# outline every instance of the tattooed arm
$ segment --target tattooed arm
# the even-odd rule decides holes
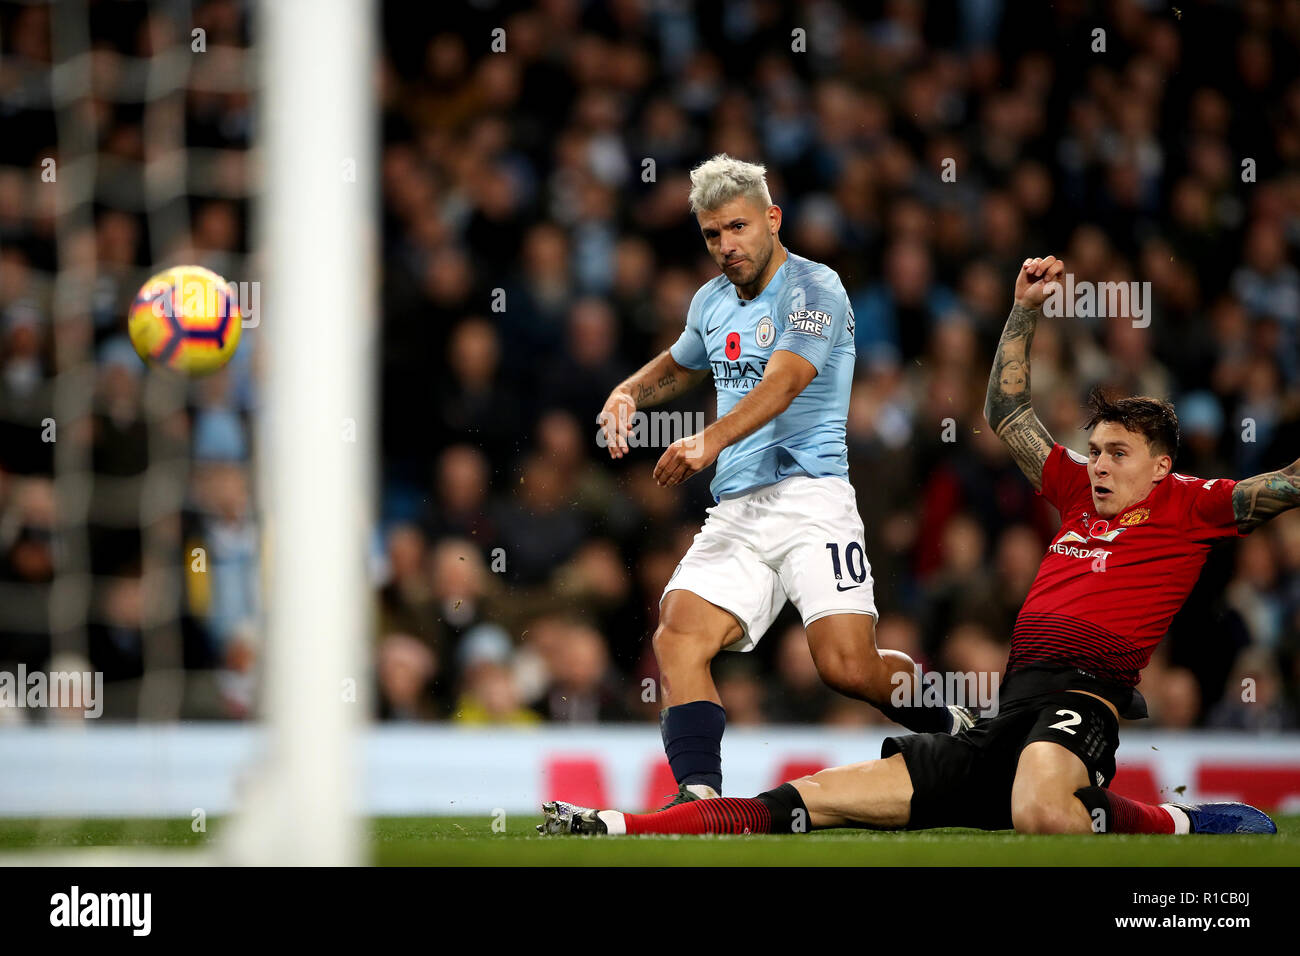
[[[680,365],[667,349],[613,389],[597,420],[604,432],[611,458],[620,458],[629,450],[626,439],[632,414],[638,409],[653,406],[670,400],[692,389],[710,375],[710,369],[691,369]]]
[[[1014,304],[997,347],[988,386],[985,408],[985,418],[998,436],[1007,446],[1018,466],[1037,490],[1041,491],[1043,466],[1054,444],[1052,437],[1032,409],[1030,390],[1030,351],[1042,302],[1064,270],[1064,263],[1050,256],[1026,260],[1017,279]]]
[[[1243,534],[1248,533],[1284,511],[1300,506],[1300,459],[1290,465],[1277,471],[1265,473],[1239,481],[1233,490],[1232,501],[1238,528]]]
[[[650,407],[668,401],[693,388],[711,374],[708,369],[697,370],[684,367],[675,360],[669,350],[665,350],[613,390],[630,395],[638,408]]]

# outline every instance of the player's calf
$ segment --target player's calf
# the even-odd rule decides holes
[[[915,663],[904,653],[892,650],[877,650],[875,643],[874,619],[869,615],[845,613],[826,616],[807,625],[809,647],[820,677],[826,685],[844,695],[871,703],[892,720],[916,733],[957,732],[970,722],[968,717],[964,720],[943,702],[934,706],[910,703],[924,697],[914,692],[912,682],[919,680]],[[894,702],[895,697],[908,702],[900,706]]]
[[[902,828],[909,824],[914,787],[904,757],[896,754],[886,758],[826,769],[791,782],[809,812],[808,824],[815,829],[820,828],[861,826],[882,829]]]

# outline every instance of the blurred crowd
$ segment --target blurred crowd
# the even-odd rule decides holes
[[[981,420],[988,369],[1019,264],[1027,255],[1061,255],[1077,280],[1151,283],[1148,316],[1043,320],[1033,346],[1034,406],[1057,440],[1081,449],[1082,396],[1095,384],[1174,400],[1184,429],[1176,471],[1238,479],[1300,458],[1300,2],[1186,2],[1176,15],[1160,4],[985,0],[689,4],[660,0],[383,5],[382,110],[382,502],[375,542],[375,709],[383,719],[497,723],[653,720],[660,706],[651,643],[661,591],[711,505],[706,476],[663,490],[650,474],[661,450],[645,448],[614,464],[597,444],[595,419],[611,387],[678,337],[694,290],[717,274],[686,206],[689,168],[718,151],[765,163],[788,250],[836,268],[855,306],[858,364],[848,423],[849,454],[880,611],[879,644],[905,650],[929,669],[987,672],[1003,669],[1013,622],[1057,521]],[[56,129],[30,90],[50,54],[39,8],[1,6],[0,110],[31,133],[0,142],[0,549],[6,594],[51,579],[51,452],[35,439],[56,371],[48,306],[54,207],[37,184]],[[1295,728],[1300,700],[1300,516],[1292,514],[1217,549],[1141,683],[1159,727]],[[193,390],[182,421],[194,462],[182,527],[223,558],[185,580],[185,666],[212,679],[193,712],[242,717],[253,705],[259,609],[256,504],[249,492],[256,336],[231,370]],[[96,480],[140,473],[149,457],[139,426],[142,367],[120,346],[125,300],[162,251],[237,270],[247,249],[247,197],[191,186],[190,229],[165,251],[147,237],[150,218],[103,203],[95,214],[97,405],[92,429]],[[751,654],[722,656],[714,670],[730,724],[879,722],[877,712],[823,688],[791,607]],[[142,590],[137,543],[102,535],[92,660],[139,661]],[[249,96],[216,83],[186,97],[186,145],[221,155],[227,185],[252,127]],[[140,112],[104,101],[94,113],[101,154],[140,158]],[[233,2],[197,3],[211,49],[247,47],[247,11]],[[155,31],[111,19],[97,45],[128,58],[148,55]],[[0,620],[0,657],[41,657],[42,626]],[[708,384],[665,409],[715,414]]]

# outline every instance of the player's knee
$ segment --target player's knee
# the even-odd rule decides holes
[[[668,669],[676,665],[688,665],[694,663],[706,662],[713,657],[707,646],[708,642],[698,633],[685,630],[667,623],[661,623],[652,637],[652,645],[661,669]]]

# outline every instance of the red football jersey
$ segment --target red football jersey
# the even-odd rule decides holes
[[[1031,665],[1073,666],[1130,687],[1138,684],[1139,674],[1198,579],[1210,546],[1217,539],[1239,535],[1231,499],[1235,480],[1203,479],[1172,473],[1157,484],[1145,499],[1108,520],[1094,514],[1086,459],[1057,443],[1043,466],[1041,494],[1061,512],[1062,524],[1048,550],[1015,624],[1007,674]]]

